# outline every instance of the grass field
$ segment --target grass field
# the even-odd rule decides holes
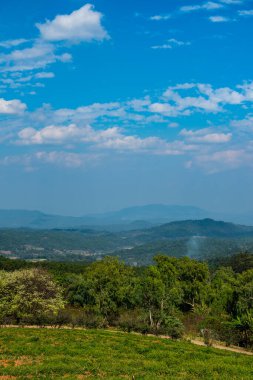
[[[104,330],[69,330],[17,328],[2,328],[0,332],[0,380],[15,379],[95,379],[148,379],[152,380],[161,379],[190,379],[249,380],[253,380],[253,357],[204,347],[198,347],[186,342],[178,342],[157,338]]]

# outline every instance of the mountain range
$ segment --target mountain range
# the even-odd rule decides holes
[[[148,228],[174,221],[187,220],[198,220],[208,218],[219,220],[230,221],[236,223],[249,224],[253,224],[253,215],[233,215],[211,212],[192,206],[165,205],[159,204],[139,206],[126,208],[122,210],[100,214],[92,214],[79,217],[55,215],[47,214],[39,211],[19,210],[0,210],[0,228],[29,228],[38,229],[90,228],[103,230],[106,229],[111,231],[130,230]]]

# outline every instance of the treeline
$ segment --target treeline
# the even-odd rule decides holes
[[[187,258],[176,258],[160,255],[154,257],[154,265],[143,268],[136,268],[128,266],[116,258],[110,257],[88,265],[73,263],[44,263],[38,264],[0,258],[0,324],[28,324],[62,326],[66,325],[98,328],[112,326],[128,331],[169,335],[174,338],[202,333],[208,345],[212,339],[222,340],[228,344],[234,344],[246,347],[253,347],[253,256],[249,254],[241,254],[223,261],[217,269],[209,269],[208,264]]]

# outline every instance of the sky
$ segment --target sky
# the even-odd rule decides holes
[[[69,215],[81,215],[119,209],[130,206],[158,203],[198,206],[207,210],[238,213],[253,212],[252,198],[253,186],[253,0],[215,0],[211,1],[179,0],[130,0],[123,2],[116,0],[100,0],[88,2],[77,0],[2,0],[0,4],[0,208],[40,210],[49,213]]]

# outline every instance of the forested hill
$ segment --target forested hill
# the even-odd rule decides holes
[[[212,237],[232,238],[241,237],[253,237],[253,227],[251,226],[238,225],[231,223],[220,221],[216,221],[212,219],[204,219],[200,220],[188,220],[184,221],[172,222],[156,227],[151,228],[140,232],[143,237],[147,237],[150,241],[171,238],[187,238],[195,236]]]
[[[154,255],[158,252],[178,257],[187,256],[205,259],[230,255],[235,253],[248,251],[253,253],[253,227],[239,225],[206,219],[201,220],[192,220],[170,223],[148,229],[141,229],[114,233],[89,229],[56,229],[52,230],[24,229],[0,229],[0,254],[12,258],[59,260],[96,260],[104,255],[117,255],[129,263],[138,263],[138,265],[145,265],[151,262]]]

